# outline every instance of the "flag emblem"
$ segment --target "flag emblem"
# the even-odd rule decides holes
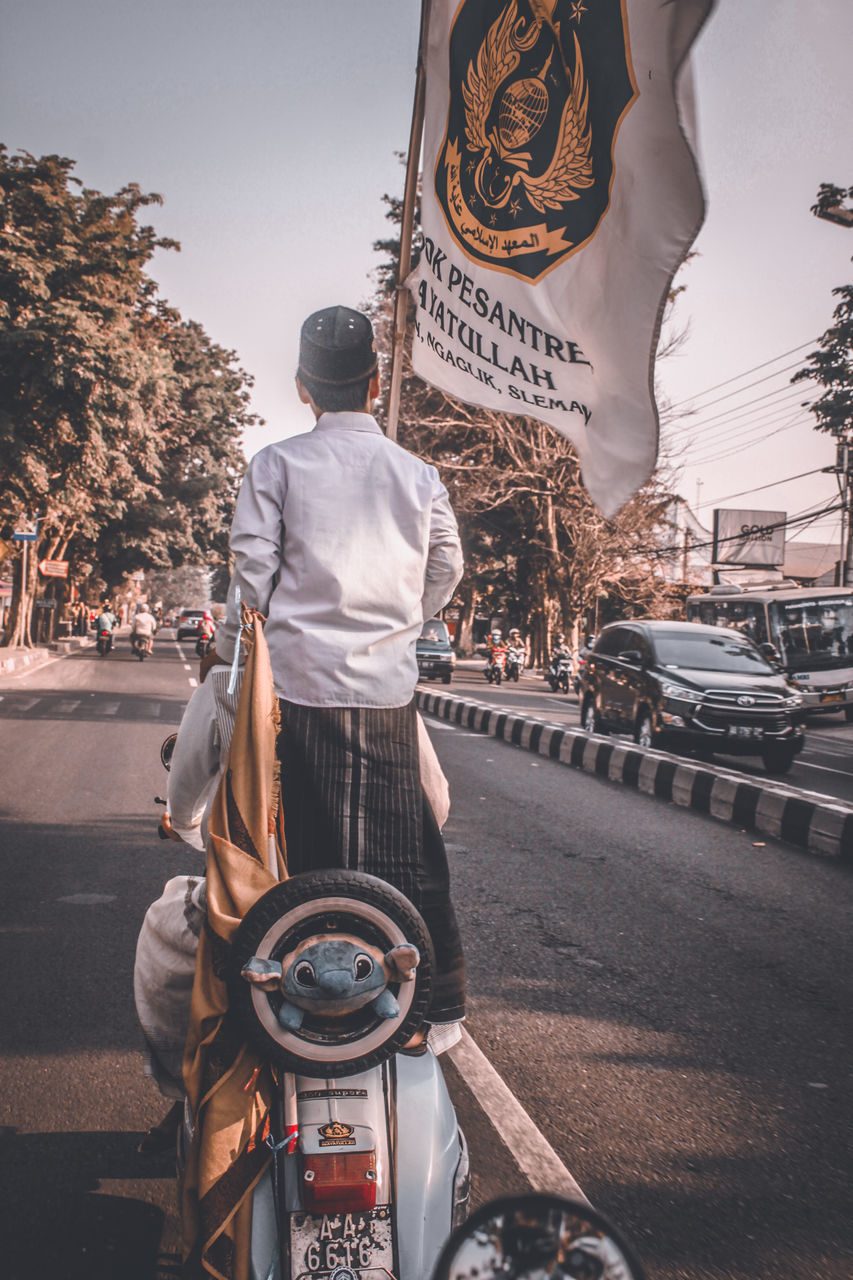
[[[510,0],[498,8],[492,0],[462,0],[454,18],[449,45],[450,70],[447,127],[435,170],[435,190],[452,236],[469,258],[534,282],[592,238],[607,207],[613,168],[613,147],[619,123],[637,96],[631,72],[623,0],[598,0],[587,9],[580,0]]]

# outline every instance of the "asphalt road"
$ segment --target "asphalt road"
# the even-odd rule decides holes
[[[469,967],[470,1032],[588,1195],[634,1238],[654,1280],[779,1280],[800,1275],[845,1280],[853,1273],[853,1226],[849,1210],[849,934],[851,875],[844,868],[747,835],[459,728],[433,722],[432,735],[451,781],[454,801],[446,836]],[[153,659],[139,665],[124,645],[103,662],[90,650],[0,685],[0,724],[3,893],[0,947],[6,981],[0,990],[0,1096],[3,1106],[0,1215],[4,1275],[11,1280],[156,1280],[178,1275],[175,1191],[169,1160],[145,1161],[134,1148],[165,1106],[143,1074],[131,990],[135,940],[145,909],[171,874],[199,869],[191,851],[155,841],[153,795],[164,792],[158,745],[177,723],[196,670],[161,633]],[[512,1157],[453,1066],[446,1067],[449,1085],[470,1142],[476,1199],[526,1185]]]
[[[784,781],[798,788],[853,802],[853,724],[848,724],[841,713],[811,715],[807,723],[805,745]],[[518,682],[505,682],[496,687],[486,682],[482,675],[483,661],[459,666],[449,686],[434,681],[422,683],[425,689],[510,708],[515,714],[522,713],[554,723],[579,727],[579,706],[576,694],[553,694],[540,673],[525,672]],[[721,755],[714,758],[727,769],[735,769],[754,777],[767,776],[758,757],[734,757]]]

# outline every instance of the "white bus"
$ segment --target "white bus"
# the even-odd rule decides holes
[[[718,585],[705,594],[689,596],[687,603],[688,621],[739,629],[759,645],[772,645],[776,650],[788,679],[802,694],[806,707],[812,711],[844,711],[847,721],[853,721],[853,587],[799,588],[782,584],[755,588]]]

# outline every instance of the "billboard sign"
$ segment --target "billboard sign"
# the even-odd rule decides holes
[[[781,566],[784,560],[786,512],[743,509],[714,509],[714,533],[713,560],[715,564],[728,564],[748,567]]]

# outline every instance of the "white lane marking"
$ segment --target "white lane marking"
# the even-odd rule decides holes
[[[100,709],[103,714],[108,715],[116,715],[121,704],[117,702],[110,702],[102,705]]]
[[[198,687],[198,682],[196,678],[190,677],[188,681],[189,685],[193,688]]]
[[[474,738],[484,741],[488,741],[490,736],[478,731],[463,729],[460,725],[431,720],[426,722],[429,729],[435,729],[446,730],[455,732],[458,736]]]
[[[69,714],[75,710],[80,704],[80,699],[76,700],[63,700],[58,703],[55,710],[64,714]]]
[[[834,773],[849,779],[852,771],[835,769],[824,765],[812,764],[807,761],[797,759],[796,764],[802,767],[809,768],[821,771]],[[831,796],[830,799],[838,799]]]
[[[191,665],[187,663],[183,663],[183,669],[186,671],[191,671],[192,669]]]
[[[590,1203],[578,1184],[517,1099],[464,1028],[461,1040],[447,1052],[494,1128],[534,1190],[555,1192]]]
[[[28,698],[15,704],[17,709],[17,710],[25,712],[29,710],[40,702],[42,699],[38,698]]]

